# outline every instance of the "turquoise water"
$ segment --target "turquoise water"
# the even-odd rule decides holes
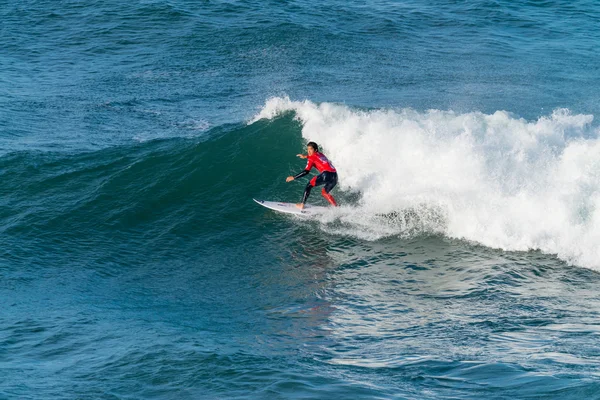
[[[600,274],[600,132],[595,116],[599,114],[600,8],[592,1],[398,2],[197,2],[31,1],[0,4],[0,368],[0,399],[101,398],[111,399],[284,398],[413,399],[600,398]],[[342,206],[314,219],[280,215],[256,205],[251,198],[298,202],[306,180],[285,184],[285,177],[304,168],[296,156],[310,139],[319,143],[339,171],[340,183],[332,192]],[[316,190],[309,202],[326,204]]]

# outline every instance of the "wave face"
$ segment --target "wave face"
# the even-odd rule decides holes
[[[283,113],[292,112],[302,124],[302,136],[323,146],[340,173],[340,190],[360,193],[357,207],[341,218],[347,226],[335,230],[363,238],[374,239],[406,232],[407,224],[382,224],[381,218],[372,218],[376,214],[389,214],[396,223],[399,215],[416,214],[419,226],[426,230],[500,249],[523,251],[538,249],[572,263],[596,269],[600,268],[600,188],[600,130],[592,125],[593,115],[574,115],[565,109],[560,109],[535,121],[528,121],[499,110],[491,115],[475,112],[462,114],[449,111],[434,110],[419,112],[409,109],[393,110],[358,110],[335,104],[291,101],[287,98],[271,98],[253,121],[276,118]]]

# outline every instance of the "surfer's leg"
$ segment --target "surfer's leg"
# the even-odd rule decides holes
[[[326,178],[326,182],[324,187],[322,190],[322,195],[328,202],[334,206],[338,206],[335,200],[331,194],[328,193],[336,186],[337,182],[337,173],[328,173]]]
[[[301,204],[304,205],[306,202],[308,198],[313,187],[312,180],[306,185]]]
[[[325,188],[322,190],[322,194],[328,202],[335,206],[337,205],[334,199],[328,192],[336,185],[337,181],[337,174],[325,171],[317,176],[313,177],[307,185],[303,197],[302,202],[298,205],[301,209],[307,200],[313,187],[318,186],[325,184]]]
[[[335,200],[331,194],[327,193],[325,188],[323,188],[322,191],[322,195],[331,205],[336,206],[337,206],[337,204]]]
[[[307,200],[313,187],[323,184],[324,181],[323,174],[320,174],[320,175],[313,177],[309,182],[306,187],[303,195],[302,202],[298,204],[298,207],[303,208],[303,207]]]

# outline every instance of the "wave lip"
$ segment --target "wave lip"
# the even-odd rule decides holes
[[[302,125],[302,137],[322,145],[340,173],[340,189],[359,193],[358,209],[364,213],[377,214],[430,209],[443,210],[444,218],[437,218],[435,231],[442,229],[447,237],[464,239],[495,248],[518,251],[537,250],[553,254],[570,263],[600,270],[600,169],[600,132],[593,124],[593,115],[573,114],[567,109],[557,109],[550,115],[529,122],[503,110],[488,115],[478,112],[463,113],[435,110],[420,112],[410,109],[358,110],[339,104],[298,101],[278,97],[269,99],[260,111],[250,122],[274,118],[283,113],[293,112]],[[375,221],[368,231],[381,233],[374,238],[390,235],[390,228],[380,229]],[[346,227],[345,233],[355,235],[358,230],[364,231],[365,218],[360,218],[362,226]]]

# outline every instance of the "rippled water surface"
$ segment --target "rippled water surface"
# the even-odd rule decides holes
[[[510,1],[373,1],[361,2],[149,1],[119,2],[10,1],[0,4],[0,335],[0,399],[104,398],[108,399],[289,398],[398,399],[589,399],[600,398],[600,249],[600,237],[599,44],[597,2]],[[310,139],[318,142],[339,171],[340,183],[332,193],[342,206],[314,219],[280,215],[254,204],[252,198],[298,202],[305,182],[285,183],[285,177],[305,167],[296,157]],[[316,189],[309,202],[325,205]]]

